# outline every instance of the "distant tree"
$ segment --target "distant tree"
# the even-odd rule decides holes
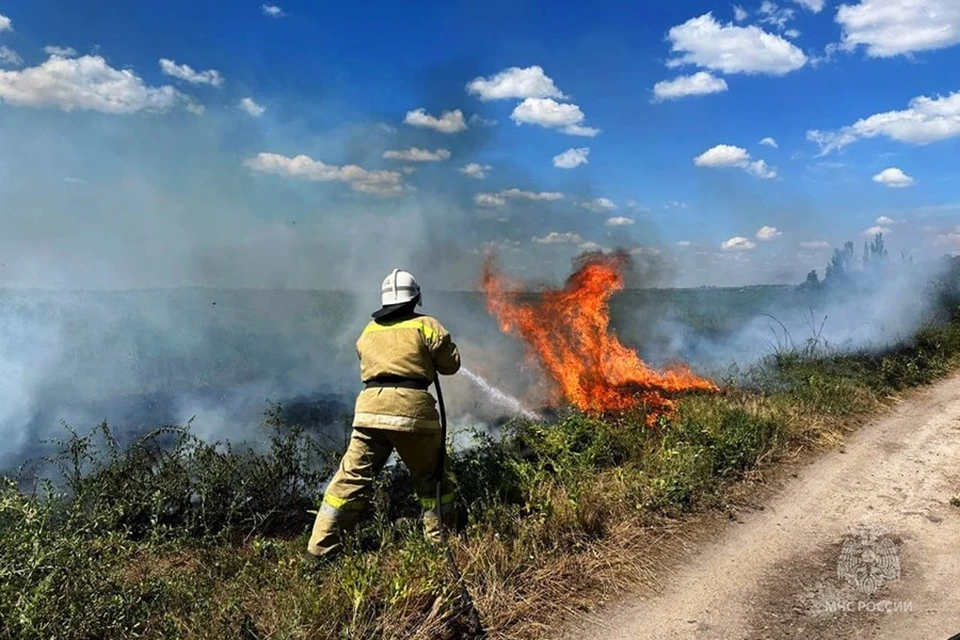
[[[872,242],[864,244],[863,263],[865,269],[877,269],[887,262],[888,254],[884,241],[882,233],[876,233]]]
[[[834,250],[829,262],[826,266],[824,277],[820,284],[828,287],[855,284],[863,284],[865,280],[871,276],[875,277],[882,272],[889,272],[894,266],[885,243],[883,233],[876,233],[870,241],[864,242],[862,255],[857,258],[854,244],[851,240],[844,243],[843,247]],[[910,270],[914,258],[901,250],[901,261],[899,266]],[[808,283],[812,277],[808,275]]]
[[[824,283],[842,282],[848,280],[853,270],[853,266],[855,262],[855,251],[853,241],[849,241],[844,244],[843,249],[835,249],[830,262],[827,266],[825,272]]]
[[[819,286],[820,282],[816,269],[812,269],[808,274],[805,281],[801,286],[809,288],[815,288]]]

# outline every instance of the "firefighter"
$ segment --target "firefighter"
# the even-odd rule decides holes
[[[338,470],[326,490],[308,543],[307,560],[330,560],[342,551],[341,534],[354,528],[369,500],[374,480],[394,449],[409,470],[422,508],[425,533],[430,540],[440,541],[436,499],[437,465],[443,443],[435,397],[427,390],[437,374],[452,375],[460,369],[460,354],[448,331],[433,316],[417,314],[415,308],[422,305],[421,290],[412,274],[396,268],[383,281],[381,289],[382,307],[372,314],[373,320],[366,326],[356,343],[362,381],[366,387],[357,396],[351,438]],[[441,500],[444,526],[450,527],[455,523],[453,478],[448,469],[444,469]]]

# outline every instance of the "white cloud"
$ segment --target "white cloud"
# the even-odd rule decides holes
[[[873,226],[867,229],[863,232],[863,236],[868,237],[872,237],[878,234],[889,234],[891,231],[891,229],[887,227],[880,225],[876,225],[878,226]]]
[[[800,242],[799,245],[801,248],[813,250],[821,250],[830,248],[830,243],[825,241],[808,241],[806,242]]]
[[[875,114],[837,131],[827,132],[812,130],[807,132],[807,139],[819,145],[823,156],[861,139],[871,138],[882,135],[895,140],[911,144],[922,145],[960,135],[960,90],[947,96],[932,98],[925,96],[914,97],[910,102],[908,109]]]
[[[626,217],[612,217],[607,220],[605,224],[608,226],[628,226],[634,224],[634,220]]]
[[[48,55],[55,55],[63,57],[73,57],[77,55],[77,51],[70,47],[64,47],[49,45],[42,50]]]
[[[11,19],[7,17],[0,13],[0,32],[9,31],[13,31],[13,28]]]
[[[783,32],[785,36],[791,39],[796,39],[800,37],[801,33],[800,31],[794,28],[786,30]],[[815,60],[811,60],[811,64],[818,64],[822,61],[814,59]]]
[[[335,166],[326,164],[302,154],[292,158],[272,153],[260,153],[255,157],[245,160],[244,165],[254,171],[307,181],[332,182],[345,182],[355,191],[383,196],[396,195],[404,191],[400,173],[392,171],[370,171],[356,165]]]
[[[553,157],[553,165],[558,168],[569,169],[588,163],[587,157],[590,152],[590,148],[570,148],[562,153]]]
[[[777,175],[776,171],[768,167],[765,161],[759,158],[758,160],[750,162],[744,167],[744,170],[757,177],[764,179],[771,179],[776,177]]]
[[[888,225],[897,224],[897,221],[887,216],[880,216],[875,220],[875,224],[880,225]]]
[[[825,4],[825,0],[792,0],[796,3],[802,6],[806,9],[814,13],[819,13],[823,9]]]
[[[733,6],[735,21],[741,22],[745,20],[749,15],[749,13],[745,9],[738,5]]]
[[[765,225],[756,232],[755,236],[758,240],[765,241],[771,240],[783,234],[781,231],[774,227]]]
[[[487,78],[479,77],[469,82],[466,87],[468,94],[475,95],[484,101],[513,98],[565,98],[564,94],[557,88],[552,79],[546,76],[542,67],[536,65],[524,68],[511,67]]]
[[[0,100],[11,105],[36,107],[53,106],[65,111],[79,109],[118,114],[127,114],[143,111],[163,112],[188,99],[171,86],[149,87],[133,71],[112,69],[100,56],[87,56],[71,59],[52,56],[43,64],[18,71],[0,71]]]
[[[907,175],[900,169],[895,167],[890,167],[871,177],[873,181],[891,188],[903,188],[911,186],[915,183],[915,179]]]
[[[474,203],[479,206],[492,207],[500,207],[506,205],[506,200],[502,195],[487,193],[478,193],[473,198]]]
[[[23,61],[20,55],[14,50],[4,45],[5,46],[0,46],[0,66],[17,67],[22,65]]]
[[[285,12],[278,6],[274,5],[266,4],[262,4],[260,8],[263,14],[270,17],[278,18],[286,16]]]
[[[469,120],[469,124],[473,126],[477,126],[484,127],[494,126],[497,124],[497,120],[493,119],[486,119],[482,117],[477,114],[472,114]]]
[[[851,51],[859,46],[865,46],[870,57],[888,57],[915,52],[946,48],[960,43],[960,4],[955,0],[861,0],[860,4],[839,6],[835,19],[841,26],[843,33],[841,47]]]
[[[578,234],[570,232],[561,233],[557,232],[551,232],[541,237],[533,237],[531,241],[541,244],[573,244],[582,243],[583,239]]]
[[[584,126],[578,124],[574,124],[563,128],[562,131],[568,135],[572,135],[590,137],[594,137],[600,133],[601,129]]]
[[[187,64],[177,65],[175,61],[169,59],[161,58],[159,61],[162,73],[185,81],[191,84],[204,84],[219,88],[223,83],[223,79],[220,73],[216,70],[211,69],[203,72],[197,72]]]
[[[500,192],[500,195],[507,198],[522,199],[537,201],[554,201],[564,199],[564,194],[557,192],[538,192],[524,191],[516,188],[512,188]]]
[[[524,124],[534,124],[547,128],[557,128],[571,135],[595,136],[599,133],[598,129],[581,126],[585,116],[581,109],[575,104],[559,103],[550,98],[528,98],[515,107],[510,117],[517,125]]]
[[[779,148],[777,141],[771,137],[766,137],[761,140],[759,144],[769,146],[773,148]]]
[[[489,165],[483,165],[476,163],[469,163],[461,168],[456,169],[460,172],[470,177],[478,179],[486,179],[487,173],[493,168]]]
[[[691,242],[686,240],[682,240],[677,242],[677,246],[683,247],[687,247],[691,246]]]
[[[583,252],[605,252],[609,251],[609,249],[593,241],[588,241],[579,245],[578,249]]]
[[[685,209],[691,207],[687,202],[683,201],[672,200],[665,203],[663,208],[674,209]]]
[[[718,78],[707,72],[701,71],[692,75],[680,76],[672,80],[661,81],[655,84],[653,89],[654,95],[654,102],[677,99],[683,97],[704,95],[727,91],[728,85],[724,79]]]
[[[721,249],[724,251],[743,251],[755,249],[756,244],[744,237],[734,237],[724,241],[721,245]]]
[[[768,33],[756,26],[741,27],[732,24],[722,25],[709,12],[670,29],[667,35],[672,44],[671,50],[682,55],[668,62],[668,66],[673,67],[690,64],[725,73],[737,73],[783,75],[803,67],[807,61],[807,56],[799,48],[780,36]]]
[[[577,203],[579,206],[588,210],[599,213],[612,211],[617,209],[616,204],[607,198],[601,197],[589,201]]]
[[[549,98],[528,98],[518,105],[514,110],[510,118],[519,123],[537,124],[549,128],[563,127],[581,122],[585,116],[578,106],[574,104],[559,103]]]
[[[246,97],[240,100],[240,108],[253,117],[260,117],[266,110],[266,108],[258,104],[250,97]]]
[[[415,147],[405,150],[389,150],[384,152],[382,157],[386,159],[410,161],[411,162],[419,162],[440,161],[449,159],[451,155],[450,151],[443,149],[439,149],[432,151]]]
[[[748,161],[750,157],[747,151],[742,148],[730,145],[720,144],[709,149],[694,159],[695,166],[716,167],[722,167],[739,166]]]
[[[403,123],[413,126],[433,129],[440,132],[450,134],[459,132],[465,130],[467,127],[462,111],[458,109],[451,111],[442,111],[440,118],[427,114],[424,108],[420,108],[415,110],[407,112]]]
[[[776,177],[776,171],[769,168],[763,159],[753,160],[745,149],[731,145],[719,144],[693,159],[696,166],[716,168],[725,167],[736,167],[741,168],[751,174],[761,178],[768,179]]]
[[[768,24],[773,26],[780,30],[784,30],[788,22],[794,18],[795,14],[794,10],[787,8],[781,8],[770,0],[764,0],[758,10],[762,17],[758,21],[763,24]]]
[[[553,192],[538,192],[524,191],[516,188],[512,188],[496,193],[480,193],[475,195],[473,199],[476,205],[491,207],[500,207],[505,205],[508,199],[520,199],[534,201],[556,201],[564,198],[563,193]]]

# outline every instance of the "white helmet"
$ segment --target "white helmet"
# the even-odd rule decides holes
[[[398,269],[394,269],[383,281],[381,289],[381,302],[383,306],[399,304],[411,301],[420,295],[420,288],[413,275],[407,271]],[[422,306],[422,299],[418,302],[418,306]]]

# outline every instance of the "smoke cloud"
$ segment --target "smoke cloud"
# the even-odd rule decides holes
[[[0,124],[0,148],[19,151],[0,155],[0,198],[4,231],[0,236],[0,435],[4,440],[0,470],[39,452],[39,440],[61,434],[61,419],[82,432],[104,418],[130,437],[163,423],[183,424],[195,415],[193,426],[203,438],[256,439],[255,423],[272,400],[329,434],[340,436],[359,384],[354,341],[379,301],[379,282],[394,267],[410,268],[423,283],[425,308],[453,332],[468,367],[495,386],[526,401],[539,376],[513,338],[500,333],[476,292],[486,249],[497,250],[503,270],[535,288],[560,285],[573,268],[570,259],[582,248],[531,243],[551,230],[634,251],[628,287],[661,287],[691,283],[690,274],[713,266],[658,247],[659,231],[656,217],[617,203],[634,224],[596,231],[607,217],[573,205],[601,199],[583,166],[548,183],[508,155],[489,159],[500,133],[488,106],[465,94],[464,82],[491,73],[468,61],[457,61],[427,70],[412,88],[413,103],[396,112],[323,126],[276,106],[254,120],[238,109],[129,115],[5,107]],[[703,368],[768,352],[769,312],[787,325],[796,340],[805,325],[786,293],[743,308],[738,326],[690,322],[690,314],[714,318],[732,303],[703,298],[668,307],[651,294],[626,293],[615,298],[614,327],[654,363],[681,357]],[[877,344],[908,331],[916,324],[919,267],[854,298],[840,296],[813,314],[828,316],[825,335],[833,345]],[[243,162],[262,153],[308,157],[333,167],[399,172],[403,190],[383,195],[350,188],[348,171],[330,183],[255,172]],[[495,424],[504,414],[461,375],[444,386],[451,413],[460,429]],[[765,224],[787,226],[769,212],[778,206],[712,186],[744,212],[748,236]],[[402,124],[407,110],[435,114],[462,111],[469,126],[455,134]],[[566,193],[564,201],[509,198],[490,211],[474,205],[479,184],[484,192]],[[388,149],[442,149],[450,151],[449,159],[409,165],[382,157]],[[455,170],[469,162],[492,167],[482,182]],[[779,276],[794,283],[803,278],[795,269]]]
[[[405,170],[382,159],[385,149],[436,148],[438,134],[457,161],[471,159],[496,137],[496,127],[476,126],[453,136],[402,125],[403,112],[337,125],[318,135],[314,126],[269,112],[255,122],[235,110],[124,117],[94,113],[7,108],[0,124],[0,148],[24,151],[0,156],[0,197],[5,233],[0,235],[0,433],[4,440],[0,469],[7,469],[45,449],[40,440],[63,435],[61,420],[82,432],[105,418],[129,438],[161,424],[184,424],[193,417],[193,429],[204,438],[257,439],[256,423],[273,401],[332,435],[341,433],[359,384],[354,342],[379,302],[379,283],[394,266],[416,272],[426,288],[426,311],[437,315],[456,334],[466,361],[497,343],[495,326],[481,327],[484,309],[441,290],[475,289],[483,255],[473,249],[502,234],[501,224],[474,219],[469,178],[454,171],[454,159]],[[244,162],[260,153],[305,154],[332,166],[403,171],[405,191],[397,198],[352,191],[347,184],[301,181],[252,171]],[[417,85],[421,106],[430,112],[469,107],[460,79],[475,73],[456,64],[426,72]],[[451,414],[472,415],[483,425],[492,412],[476,403],[467,384],[447,385]],[[483,118],[485,112],[471,104],[469,112]]]

